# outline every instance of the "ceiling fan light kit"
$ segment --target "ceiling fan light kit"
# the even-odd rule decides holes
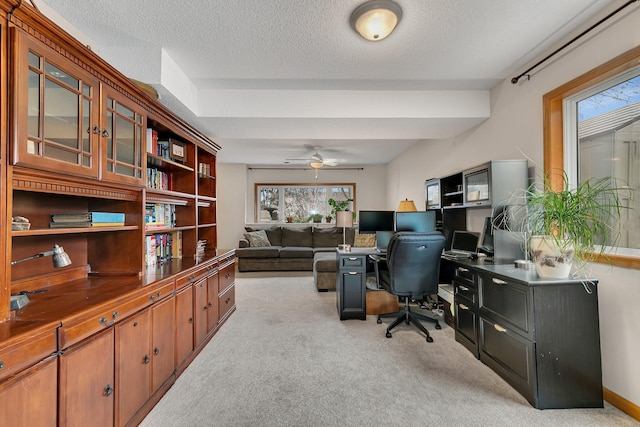
[[[357,7],[353,12],[350,18],[350,26],[365,39],[371,41],[380,41],[390,35],[402,18],[402,9],[398,4],[390,0],[372,0],[364,3]]]

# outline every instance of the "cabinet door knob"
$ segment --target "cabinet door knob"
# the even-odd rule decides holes
[[[156,355],[156,357],[159,353],[160,352],[158,347],[155,347],[154,350],[154,355]]]
[[[493,326],[496,331],[503,333],[507,331],[506,328],[503,327],[498,324],[494,324]]]
[[[150,357],[147,355],[145,355],[143,359],[143,363],[145,364],[149,364],[150,362]]]
[[[0,361],[0,369],[1,371],[4,367],[4,362],[2,361]]]
[[[106,128],[102,130],[102,136],[106,138],[107,138],[111,135],[110,134]]]
[[[114,391],[114,389],[111,385],[107,384],[104,390],[104,395],[107,396],[107,397],[112,395]]]
[[[192,324],[194,323],[194,321],[193,317],[190,317],[188,320],[189,323]]]
[[[500,279],[494,278],[492,278],[492,282],[499,285],[506,285],[507,283],[507,282]]]
[[[210,301],[208,304],[208,307],[212,307],[212,303]]]
[[[98,135],[100,134],[100,130],[99,126],[95,125],[94,125],[92,129],[92,130],[94,134],[98,134]]]

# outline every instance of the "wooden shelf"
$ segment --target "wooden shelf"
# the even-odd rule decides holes
[[[194,172],[194,169],[190,167],[174,161],[160,157],[151,153],[147,153],[147,167],[154,167],[159,168],[166,171],[181,172]]]
[[[80,228],[76,227],[70,228],[35,229],[16,231],[12,231],[12,237],[29,236],[49,235],[68,234],[93,233],[138,230],[139,226],[131,225],[132,226],[94,227]]]

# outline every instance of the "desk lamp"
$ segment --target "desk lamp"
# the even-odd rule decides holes
[[[46,251],[15,261],[11,261],[11,266],[29,260],[48,256],[52,256],[53,268],[59,268],[67,266],[72,263],[68,255],[61,246],[54,244],[53,250]],[[11,296],[10,306],[11,304],[11,310],[20,309],[29,303],[27,293],[19,293],[21,294]]]
[[[340,211],[336,213],[336,227],[343,227],[343,244],[337,246],[339,249],[348,252],[351,250],[350,244],[346,244],[346,228],[349,228],[353,226],[353,216],[352,212],[348,211]]]
[[[417,209],[413,200],[404,199],[406,200],[402,201],[401,201],[397,210],[399,212],[415,212],[418,210]]]

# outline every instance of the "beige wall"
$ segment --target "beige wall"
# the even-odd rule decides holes
[[[463,136],[447,141],[424,142],[413,147],[388,165],[388,202],[410,194],[418,203],[424,204],[424,180],[430,177],[438,177],[493,159],[522,158],[526,156],[542,169],[543,151],[542,96],[553,89],[640,44],[640,9],[635,6],[635,11],[549,62],[534,72],[529,82],[525,77],[516,86],[506,80],[492,91],[492,117]],[[637,306],[640,296],[640,271],[596,265],[593,275],[600,280],[599,295],[600,326],[602,350],[603,380],[605,388],[640,406],[640,366],[637,359],[640,354],[640,311]]]

